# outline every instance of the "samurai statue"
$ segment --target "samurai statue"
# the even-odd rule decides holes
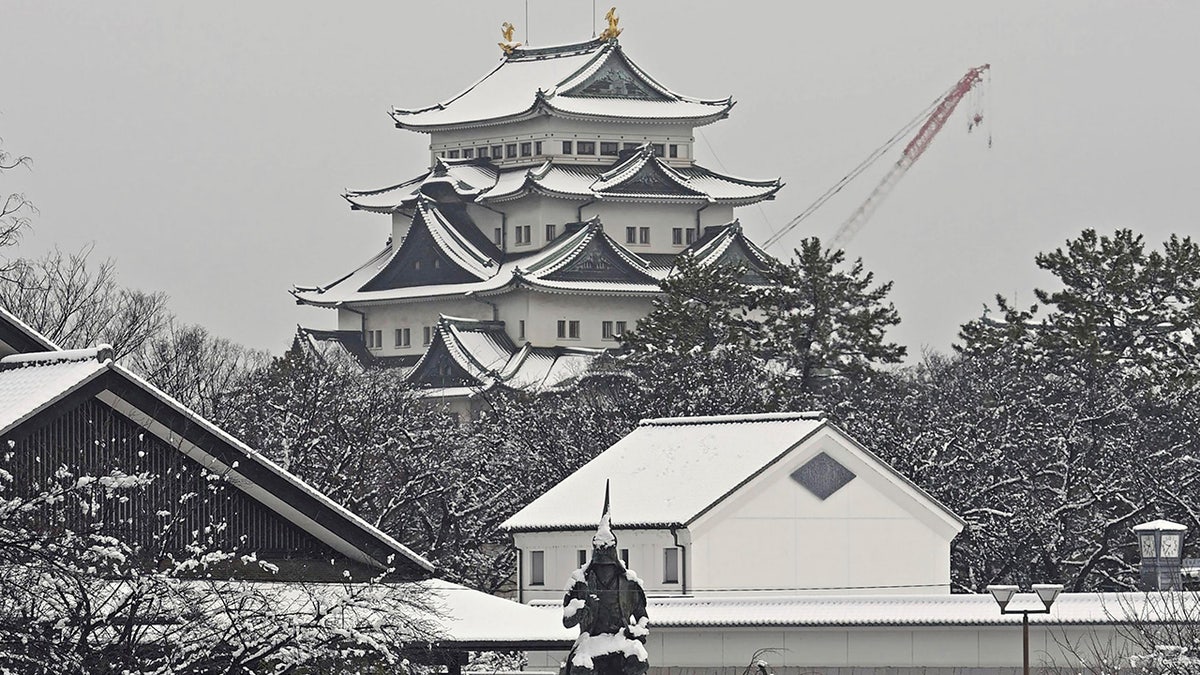
[[[593,538],[591,559],[582,567],[573,572],[563,603],[563,624],[568,628],[579,626],[581,632],[560,671],[560,675],[645,675],[649,666],[645,644],[648,633],[646,598],[641,581],[633,571],[628,570],[618,554],[617,541],[612,530],[608,486],[606,485],[604,506],[599,526]]]

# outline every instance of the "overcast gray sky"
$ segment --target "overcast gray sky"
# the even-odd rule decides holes
[[[7,151],[34,156],[33,171],[4,174],[0,192],[24,191],[41,209],[21,252],[35,255],[56,244],[71,250],[94,240],[97,257],[116,257],[123,284],[170,293],[174,312],[236,341],[278,352],[287,347],[296,323],[332,328],[333,312],[295,307],[286,291],[293,285],[329,282],[367,259],[389,236],[386,217],[351,212],[339,195],[343,188],[371,189],[415,176],[426,166],[428,136],[393,129],[387,109],[431,105],[468,85],[497,62],[500,22],[518,23],[518,37],[538,46],[587,39],[592,32],[592,0],[528,0],[518,0],[362,3],[300,2],[56,2],[0,1],[0,131]],[[892,296],[904,322],[892,335],[915,351],[948,348],[957,332],[997,291],[1025,302],[1050,281],[1034,269],[1033,257],[1087,228],[1133,227],[1157,245],[1170,233],[1195,234],[1200,169],[1199,2],[794,2],[643,0],[618,5],[626,52],[669,87],[694,97],[736,96],[731,118],[699,130],[697,156],[703,164],[747,177],[782,177],[787,185],[774,202],[738,210],[751,235],[762,242],[972,67],[992,63],[984,133],[967,134],[965,109],[957,115],[847,249],[896,288]],[[883,174],[882,163],[773,250],[778,256],[807,233],[828,238]]]

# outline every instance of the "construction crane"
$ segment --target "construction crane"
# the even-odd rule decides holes
[[[907,171],[926,150],[954,112],[963,98],[984,81],[991,64],[986,64],[971,69],[950,89],[869,156],[852,171],[766,241],[764,245],[768,247],[778,242],[804,220],[881,157],[924,118],[924,123],[903,151],[900,158],[857,210],[839,226],[830,241],[830,248],[840,248],[859,231]],[[968,132],[983,122],[982,111],[977,108],[968,124]]]

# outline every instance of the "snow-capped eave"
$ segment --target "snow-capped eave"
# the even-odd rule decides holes
[[[685,101],[689,103],[701,103],[714,106],[715,110],[701,115],[677,115],[643,116],[610,115],[595,113],[586,113],[564,110],[554,106],[552,100],[535,94],[534,100],[528,108],[517,113],[490,118],[453,123],[420,124],[403,121],[403,115],[426,111],[414,111],[408,114],[393,110],[391,114],[397,128],[423,133],[464,130],[497,126],[530,120],[542,116],[548,116],[562,119],[597,122],[610,122],[634,124],[667,124],[690,125],[694,127],[705,126],[726,118],[736,102],[731,97],[717,102],[699,101]]]
[[[52,351],[61,349],[60,347],[0,305],[0,340],[18,352],[47,350]]]
[[[501,531],[512,534],[535,532],[595,532],[600,519],[589,522],[584,522],[548,525],[544,526],[522,525],[511,526],[503,523],[496,528]],[[687,525],[679,522],[625,521],[612,520],[611,527],[616,530],[629,530],[633,529],[646,530],[666,530],[670,531],[686,529]]]

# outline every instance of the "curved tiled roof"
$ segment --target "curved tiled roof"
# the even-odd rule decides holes
[[[598,119],[636,123],[676,122],[697,125],[710,123],[725,117],[735,102],[730,98],[707,100],[688,97],[674,92],[656,81],[627,57],[616,40],[592,40],[587,42],[543,48],[519,48],[507,55],[487,74],[458,94],[436,105],[415,109],[395,109],[390,113],[399,128],[426,132],[443,129],[467,128],[507,123],[544,115],[582,119]]]

